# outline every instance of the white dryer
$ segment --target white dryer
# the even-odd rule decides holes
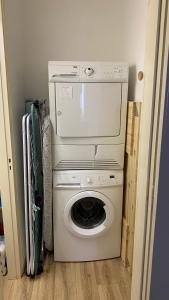
[[[125,63],[103,62],[71,62],[64,61],[60,62],[49,62],[49,92],[50,116],[52,124],[53,169],[59,170],[96,169],[122,169],[124,161],[124,153],[126,122],[127,96],[128,86],[128,65]]]
[[[54,238],[54,257],[55,261],[88,261],[112,258],[120,256],[121,238],[122,203],[123,191],[123,171],[101,171],[85,170],[83,171],[55,171],[53,178],[53,202]]]

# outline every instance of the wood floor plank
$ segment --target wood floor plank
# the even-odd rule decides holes
[[[81,273],[81,268],[80,270],[81,263],[76,263],[74,266],[75,273],[76,279],[75,278],[76,292],[76,299],[81,300],[85,300],[83,291],[83,287]]]
[[[81,272],[80,273],[82,284],[82,289],[84,297],[85,300],[91,299],[94,300],[98,300],[99,298],[98,289],[96,281],[94,268],[93,263],[94,262],[86,262],[80,264],[80,268]]]
[[[4,278],[3,283],[3,295],[4,299],[11,299],[11,297],[14,285],[14,281],[10,280],[6,280],[6,278]]]
[[[46,258],[44,266],[44,272],[40,275],[33,279],[25,276],[18,280],[9,280],[5,279],[4,286],[4,300],[130,300],[130,286],[131,280],[127,270],[125,270],[120,259],[116,259],[93,262],[71,263],[61,263],[53,261],[53,255],[49,254]]]
[[[62,277],[62,272],[63,274],[61,264],[57,264],[56,262],[55,267],[55,277],[54,294],[54,299],[58,299],[62,300],[66,299],[67,288],[65,287],[65,283]]]

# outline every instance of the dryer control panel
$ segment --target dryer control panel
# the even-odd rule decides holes
[[[104,187],[122,185],[123,183],[123,171],[121,170],[107,171],[88,171],[84,170],[82,171],[78,170],[78,171],[71,172],[73,171],[55,171],[53,175],[53,188],[69,188],[67,189],[74,188],[81,188],[92,187],[90,188],[97,187]]]
[[[64,61],[60,62],[49,62],[49,82],[128,82],[128,64],[123,62],[68,62]]]

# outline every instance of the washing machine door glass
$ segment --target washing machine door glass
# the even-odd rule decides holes
[[[114,221],[114,207],[112,201],[107,197],[100,192],[90,191],[84,191],[77,194],[70,199],[67,204],[64,211],[64,218],[65,224],[68,230],[72,232],[72,233],[81,237],[91,237],[100,235],[104,233],[111,226]]]
[[[103,223],[106,217],[106,213],[104,209],[104,205],[105,205],[103,201],[97,198],[93,197],[86,197],[79,200],[73,204],[71,211],[71,215],[72,219],[76,225],[82,228],[89,229],[96,227]]]

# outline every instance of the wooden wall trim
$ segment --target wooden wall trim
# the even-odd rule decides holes
[[[124,194],[123,215],[123,219],[122,242],[122,246],[121,257],[124,265],[132,275],[133,255],[134,236],[135,220],[136,193],[137,178],[138,170],[137,171],[138,163],[138,151],[139,133],[140,125],[141,103],[139,102],[128,101],[127,127],[126,148],[125,162],[124,181]]]

